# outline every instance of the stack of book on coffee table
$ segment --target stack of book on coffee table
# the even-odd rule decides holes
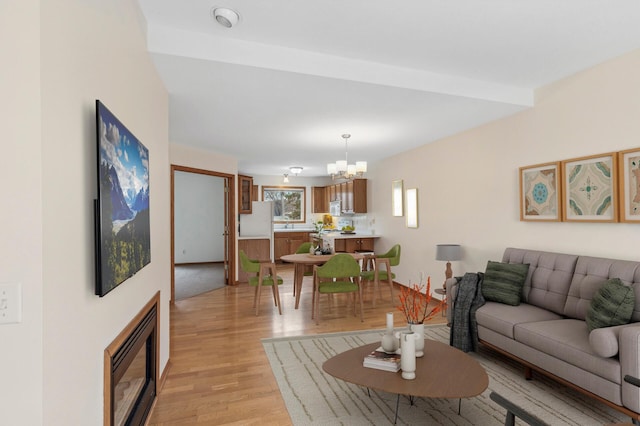
[[[364,367],[372,368],[392,372],[396,372],[400,370],[400,354],[392,353],[387,353],[383,351],[381,346],[364,357],[363,364]]]

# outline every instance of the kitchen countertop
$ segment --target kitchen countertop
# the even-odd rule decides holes
[[[240,236],[239,235],[238,240],[249,240],[270,239],[270,236],[266,235],[261,235],[263,236]]]
[[[379,238],[382,236],[380,235],[362,233],[358,233],[356,230],[356,233],[350,234],[343,234],[339,232],[335,232],[327,233],[321,235],[322,238],[333,239],[344,239],[367,238]]]
[[[315,228],[302,228],[304,227],[297,228],[293,227],[295,228],[278,228],[274,229],[274,233],[287,232],[315,232]]]

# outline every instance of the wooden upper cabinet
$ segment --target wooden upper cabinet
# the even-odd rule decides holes
[[[329,201],[335,201],[338,199],[337,196],[337,187],[336,185],[332,185],[328,187],[327,187],[329,191]]]
[[[367,179],[354,179],[351,183],[353,184],[352,197],[352,208],[355,213],[367,213]]]
[[[312,187],[312,213],[326,213],[329,211],[329,207],[327,193],[327,187]]]
[[[249,176],[238,175],[238,188],[239,210],[239,214],[252,214],[253,186],[253,178]]]
[[[367,179],[354,179],[350,181],[334,184],[326,187],[328,204],[329,202],[337,200],[341,201],[341,206],[342,210],[352,211],[354,213],[367,213]],[[315,213],[319,213],[319,211],[314,211]]]

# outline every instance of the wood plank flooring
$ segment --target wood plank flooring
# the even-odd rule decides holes
[[[283,315],[279,316],[270,291],[262,291],[259,316],[255,316],[253,308],[253,289],[246,284],[219,289],[188,299],[176,302],[171,308],[170,333],[170,365],[165,383],[148,421],[150,425],[292,425],[289,416],[259,339],[270,337],[305,335],[342,331],[384,328],[386,323],[385,313],[393,310],[396,328],[404,327],[403,315],[391,304],[388,286],[382,288],[382,300],[378,299],[374,308],[372,285],[365,286],[364,307],[364,322],[348,307],[346,295],[334,295],[330,301],[326,296],[321,298],[319,326],[311,318],[311,277],[304,277],[300,308],[295,310],[292,288],[293,268],[289,265],[278,265],[278,274],[284,278],[284,284],[280,287]],[[445,323],[445,318],[439,316],[432,323]],[[398,292],[397,287],[393,292],[396,300]]]

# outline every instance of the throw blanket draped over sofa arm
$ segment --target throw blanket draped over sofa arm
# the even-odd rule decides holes
[[[476,351],[478,344],[478,337],[475,313],[484,303],[481,288],[483,277],[483,273],[466,273],[460,280],[457,288],[456,301],[453,307],[452,321],[450,323],[451,328],[450,339],[450,345],[465,352]]]

